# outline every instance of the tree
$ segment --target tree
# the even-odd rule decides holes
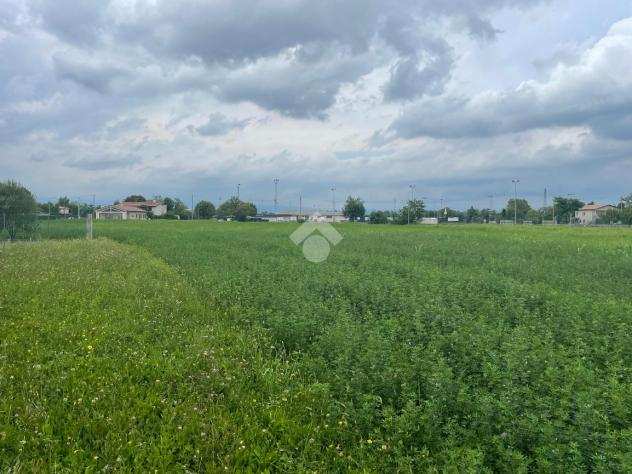
[[[534,209],[530,209],[527,213],[526,220],[530,221],[534,224],[541,224],[542,222],[542,213],[539,211]]]
[[[480,218],[481,218],[483,222],[492,222],[496,221],[497,217],[497,213],[495,210],[491,209],[481,209],[480,212]]]
[[[423,201],[415,199],[416,200],[409,200],[406,206],[401,209],[398,218],[398,223],[403,224],[414,223],[423,216],[425,207]]]
[[[385,211],[374,211],[370,213],[369,218],[369,223],[372,224],[384,224],[388,223],[388,217]]]
[[[167,207],[167,212],[173,212],[175,208],[175,200],[169,197],[164,197],[166,198],[162,199],[162,203]]]
[[[472,206],[466,211],[465,217],[465,221],[468,223],[481,222],[483,219],[483,215],[482,211],[480,211]]]
[[[571,222],[575,215],[575,212],[582,208],[585,204],[581,201],[573,198],[555,197],[554,200],[554,205],[555,209],[556,219],[558,223],[567,223]]]
[[[211,202],[202,200],[196,204],[195,209],[195,216],[199,219],[208,219],[212,218],[215,214],[215,206]]]
[[[218,218],[227,218],[231,217],[244,222],[247,218],[257,214],[257,209],[255,205],[249,202],[243,202],[236,197],[232,197],[220,205],[217,209],[216,214]]]
[[[146,200],[144,196],[140,195],[130,195],[124,199],[124,202],[145,202]]]
[[[53,207],[54,209],[54,205],[51,201],[43,203],[38,203],[39,212],[43,214],[49,214],[49,210],[52,214]]]
[[[504,220],[512,220],[516,217],[518,222],[523,222],[521,221],[527,220],[527,215],[531,208],[531,207],[526,199],[516,199],[512,198],[508,200],[506,207],[502,211],[501,215]]]
[[[358,197],[353,197],[349,196],[346,201],[345,206],[343,210],[343,215],[348,218],[352,221],[359,220],[363,220],[365,216],[366,212],[364,204],[362,200]]]
[[[598,217],[597,224],[615,224],[632,225],[632,207],[623,207],[623,209],[611,209],[607,211]]]
[[[631,193],[626,196],[621,197],[621,201],[624,207],[632,207],[632,193]]]
[[[37,229],[37,218],[36,214],[38,209],[36,201],[30,191],[14,181],[8,181],[6,182],[0,182],[0,218],[4,227],[8,233],[10,240],[14,241],[21,234],[28,237],[35,233]]]
[[[554,208],[551,206],[542,207],[540,211],[541,215],[541,219],[544,221],[552,221],[554,217]]]
[[[191,217],[191,213],[184,202],[177,198],[174,200],[173,209],[173,214],[179,216],[180,219],[188,219]]]

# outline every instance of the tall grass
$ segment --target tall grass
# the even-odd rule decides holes
[[[530,470],[625,471],[632,469],[632,234],[629,230],[478,226],[454,227],[338,226],[344,238],[324,264],[315,265],[305,260],[289,238],[293,225],[192,222],[152,222],[144,223],[96,223],[95,234],[142,247],[174,268],[205,311],[215,312],[214,333],[229,333],[250,343],[260,362],[242,373],[265,402],[253,407],[242,390],[234,393],[236,420],[245,412],[253,431],[242,437],[245,466],[259,468],[333,470],[347,468],[415,471],[436,469],[518,471]],[[261,382],[268,370],[279,370],[272,387]],[[263,429],[270,441],[261,448]],[[228,467],[239,466],[232,457]]]

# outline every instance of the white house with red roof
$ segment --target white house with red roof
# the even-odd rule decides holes
[[[155,216],[161,216],[167,213],[167,208],[165,204],[155,200],[140,202],[125,202],[101,208],[95,211],[95,219],[108,220],[140,220],[147,219],[150,213]]]
[[[616,207],[608,204],[586,204],[579,210],[575,212],[575,217],[577,222],[583,225],[592,225],[597,223],[598,219],[604,215],[611,210],[616,210]]]

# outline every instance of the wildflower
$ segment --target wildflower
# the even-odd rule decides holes
[[[367,444],[372,444],[373,442],[373,440],[369,438],[368,440],[367,438]]]

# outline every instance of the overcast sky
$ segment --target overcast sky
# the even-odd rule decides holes
[[[105,203],[135,193],[211,200],[216,203],[237,192],[264,208],[272,208],[273,179],[278,177],[281,208],[296,207],[301,193],[306,207],[331,207],[332,185],[339,203],[348,194],[363,196],[370,208],[391,208],[407,197],[411,183],[433,208],[442,196],[451,207],[488,206],[492,195],[496,208],[513,192],[512,178],[520,178],[519,193],[540,207],[545,186],[551,195],[574,194],[587,201],[614,202],[632,190],[632,0],[259,0],[159,1],[0,0],[0,179],[16,179],[31,189],[41,201],[62,195]]]

